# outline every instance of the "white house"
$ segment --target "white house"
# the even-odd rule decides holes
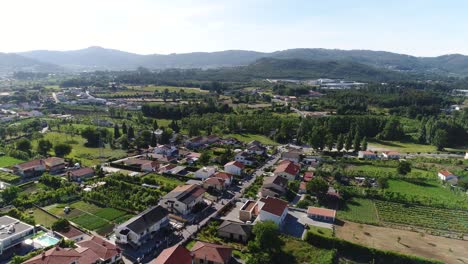
[[[369,151],[359,151],[358,154],[358,158],[363,159],[377,159],[377,155],[373,152]]]
[[[246,152],[243,151],[238,153],[235,156],[235,161],[237,161],[243,163],[245,165],[253,165],[255,161],[254,160],[251,156],[251,155]]]
[[[336,211],[335,210],[323,208],[309,206],[307,212],[308,217],[309,217],[315,220],[329,222],[333,223],[335,220],[336,215]]]
[[[268,198],[263,198],[258,201],[259,211],[258,217],[257,217],[256,221],[264,221],[271,220],[277,224],[281,227],[283,224],[286,217],[288,213],[288,203],[280,199],[272,197],[266,197]]]
[[[242,175],[243,170],[245,167],[246,166],[242,163],[238,161],[233,161],[226,163],[224,166],[224,171],[230,174],[239,176]]]
[[[153,152],[156,154],[159,154],[169,156],[175,156],[178,150],[175,146],[167,145],[159,145],[159,144],[154,148]]]
[[[252,154],[260,155],[264,155],[266,152],[266,148],[262,146],[258,145],[253,145],[251,146],[250,146],[246,149],[247,153]]]
[[[161,198],[159,204],[166,209],[171,212],[186,215],[191,212],[194,206],[199,203],[203,201],[203,195],[206,191],[201,187],[197,185],[191,184],[186,185],[178,186],[176,188]]]
[[[154,234],[161,229],[169,225],[168,210],[161,206],[155,206],[144,211],[138,215],[128,220],[114,229],[116,236],[116,243],[127,244],[136,247],[140,246],[148,240],[151,239]]]
[[[395,151],[384,151],[383,153],[382,151],[382,156],[387,159],[396,159],[396,160],[400,159],[400,153]]]
[[[457,176],[450,172],[446,170],[442,170],[438,172],[438,177],[443,181],[449,181],[453,179],[457,179]]]
[[[223,180],[224,182],[225,187],[231,185],[233,178],[232,174],[230,174],[226,172],[218,172],[211,176],[211,178],[219,178]]]
[[[203,180],[208,178],[215,174],[217,170],[217,168],[213,166],[209,166],[201,168],[195,172],[195,177]]]
[[[29,238],[34,235],[34,227],[9,216],[0,216],[0,256],[3,252],[3,251],[22,243],[25,240]]]
[[[276,176],[280,176],[289,180],[294,180],[298,175],[300,171],[300,165],[292,161],[288,160],[282,160],[277,166],[274,172],[275,177]]]

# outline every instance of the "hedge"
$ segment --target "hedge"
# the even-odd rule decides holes
[[[414,256],[406,255],[395,252],[371,248],[334,237],[326,237],[309,231],[306,235],[305,241],[316,247],[330,249],[336,249],[339,255],[356,260],[375,263],[396,264],[441,264],[444,262]]]

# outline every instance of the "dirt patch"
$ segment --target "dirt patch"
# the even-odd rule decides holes
[[[349,222],[344,222],[344,226],[336,226],[336,236],[349,241],[380,249],[389,250],[411,255],[413,255],[440,260],[446,263],[461,264],[468,263],[468,241],[457,240],[409,231],[369,225]]]

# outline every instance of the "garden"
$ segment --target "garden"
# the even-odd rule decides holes
[[[379,220],[377,215],[375,206],[373,201],[369,199],[358,198],[354,198],[351,200],[347,201],[345,205],[341,210],[337,211],[337,218],[339,219],[348,220],[354,222],[361,223],[374,224],[378,224]]]

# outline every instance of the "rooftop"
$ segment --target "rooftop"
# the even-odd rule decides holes
[[[165,199],[169,199],[174,198],[178,200],[183,203],[188,204],[199,197],[205,193],[204,189],[197,185],[190,184],[188,185],[184,185],[178,186],[170,192],[163,197]]]
[[[330,217],[334,218],[336,214],[336,211],[331,209],[315,207],[310,206],[312,207],[308,207],[307,213],[310,214],[318,215],[323,216]]]
[[[149,263],[151,264],[189,264],[192,262],[191,259],[190,251],[184,247],[179,245],[175,245],[175,246],[170,247],[163,250],[156,259]]]
[[[266,198],[262,198],[261,200],[264,204],[261,210],[268,212],[275,215],[280,216],[282,215],[285,209],[287,209],[288,204],[286,201],[276,198],[272,197],[268,197]]]
[[[192,248],[192,252],[196,259],[203,259],[207,261],[211,261],[217,263],[229,263],[232,253],[232,248],[227,246],[219,245],[205,242],[197,241]]]
[[[161,206],[155,206],[144,211],[138,215],[128,220],[119,226],[125,226],[129,229],[138,234],[142,232],[147,228],[155,224],[168,215],[168,211]]]
[[[1,216],[0,219],[0,241],[2,241],[26,231],[33,229],[34,227],[9,216]]]

